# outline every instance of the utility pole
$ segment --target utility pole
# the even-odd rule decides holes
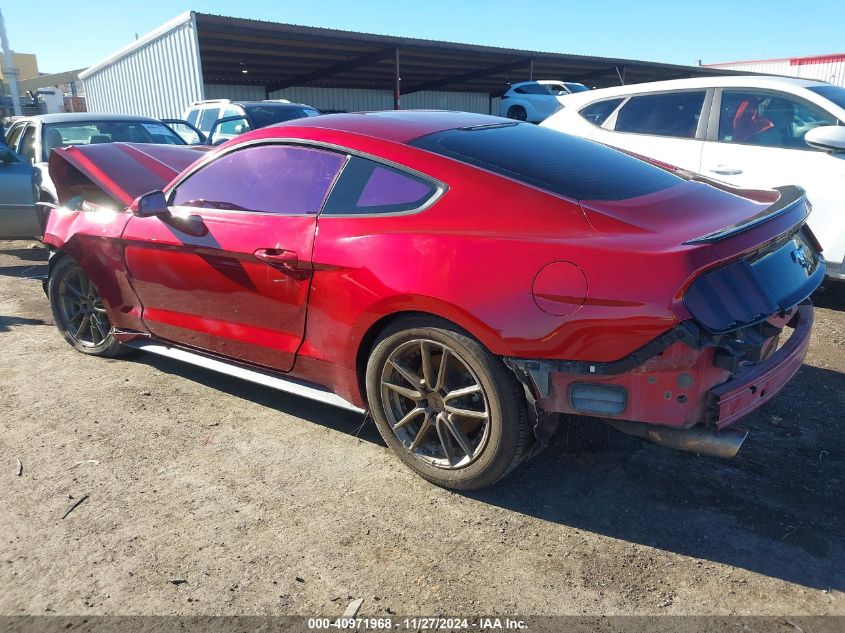
[[[9,46],[2,11],[0,11],[0,46],[3,52],[3,75],[7,79],[12,100],[14,115],[19,116],[22,114],[17,84],[17,78],[18,70],[14,66],[12,52]]]

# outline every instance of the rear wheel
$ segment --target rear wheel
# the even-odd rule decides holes
[[[447,323],[416,319],[409,319],[396,324],[384,333],[372,351],[368,363],[366,381],[368,399],[373,417],[383,438],[407,465],[426,479],[440,486],[458,489],[475,489],[489,485],[506,475],[519,464],[525,455],[530,436],[526,403],[519,384],[501,362],[476,341]]]
[[[527,114],[525,108],[521,106],[511,106],[507,112],[507,117],[513,119],[521,121],[527,121]]]
[[[96,288],[76,261],[65,255],[52,270],[48,286],[48,293],[52,311],[57,327],[67,342],[79,351],[87,354],[110,357],[127,353],[132,350],[120,344],[111,333],[111,325],[101,298]]]

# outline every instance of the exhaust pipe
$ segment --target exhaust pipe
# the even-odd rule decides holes
[[[700,425],[687,429],[675,428],[622,420],[604,419],[606,423],[624,433],[644,438],[656,444],[683,451],[705,455],[730,459],[736,456],[748,434],[746,430],[729,428],[719,431],[714,431]]]

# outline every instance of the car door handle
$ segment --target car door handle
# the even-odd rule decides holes
[[[289,268],[295,268],[298,263],[298,257],[295,252],[287,250],[275,248],[261,248],[254,251],[254,256],[259,259],[268,263],[279,265]]]
[[[738,175],[743,173],[743,170],[738,168],[732,167],[725,165],[719,165],[708,170],[714,173],[724,175]]]

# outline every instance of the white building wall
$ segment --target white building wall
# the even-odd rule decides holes
[[[815,62],[805,58],[782,59],[745,62],[737,62],[711,65],[708,67],[737,71],[742,71],[778,75],[824,81],[836,85],[845,87],[845,55],[840,56],[831,56],[829,61],[823,59]]]
[[[180,117],[183,110],[192,102],[204,98],[198,43],[193,15],[187,13],[79,74],[86,92],[88,110],[92,112],[131,114],[161,118]]]

